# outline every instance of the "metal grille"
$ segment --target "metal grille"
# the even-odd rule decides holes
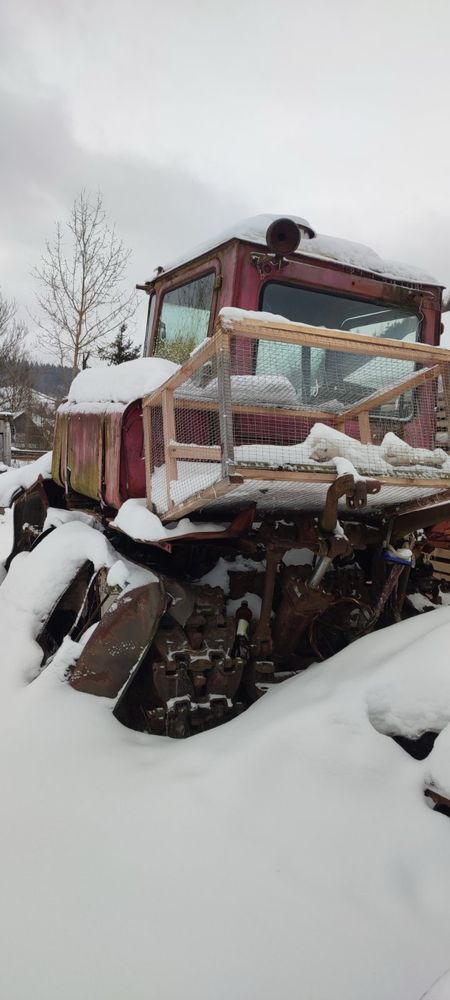
[[[369,337],[264,320],[248,319],[220,320],[215,336],[199,348],[176,375],[144,402],[147,457],[147,490],[155,509],[166,518],[209,504],[215,507],[248,496],[264,507],[315,509],[324,488],[312,489],[344,473],[380,481],[383,490],[372,502],[382,507],[410,497],[412,491],[433,492],[450,487],[450,457],[435,444],[437,393],[439,376],[444,387],[449,385],[450,352],[420,344]],[[448,392],[442,391],[443,407],[447,405]]]

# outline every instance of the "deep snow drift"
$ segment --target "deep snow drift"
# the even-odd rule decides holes
[[[180,743],[125,730],[112,716],[110,701],[74,692],[64,681],[64,668],[77,650],[68,642],[45,672],[37,675],[41,654],[34,638],[55,597],[58,560],[106,562],[115,579],[128,579],[110,545],[86,523],[67,522],[27,555],[19,556],[0,590],[1,669],[0,674],[0,865],[1,871],[0,922],[1,996],[8,1000],[220,1000],[419,1000],[422,996],[447,997],[450,960],[450,820],[430,810],[422,792],[429,783],[450,795],[450,674],[448,668],[450,609],[442,608],[364,639],[326,663],[273,690],[243,716],[224,727]],[[428,759],[414,761],[385,732],[417,734],[430,726],[442,730]]]
[[[50,478],[51,472],[51,467],[52,453],[48,452],[35,461],[17,468],[8,468],[8,471],[4,472],[0,475],[0,506],[8,507],[15,495],[19,493],[22,489],[26,489],[35,483],[39,475],[45,478]]]

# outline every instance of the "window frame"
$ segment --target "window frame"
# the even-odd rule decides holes
[[[182,275],[178,274],[171,280],[162,282],[157,292],[157,305],[153,317],[151,334],[149,343],[150,347],[150,356],[156,357],[155,351],[158,329],[165,297],[167,293],[172,292],[208,275],[213,274],[214,278],[213,292],[211,301],[210,314],[207,333],[207,338],[212,335],[215,324],[218,294],[220,290],[220,284],[217,280],[221,275],[221,265],[218,258],[214,258],[196,267],[184,271]]]
[[[147,310],[147,314],[145,331],[142,356],[144,357],[148,357],[149,353],[148,349],[151,344],[152,334],[157,301],[157,295],[155,291],[152,291],[149,296],[149,300]]]
[[[259,299],[259,309],[263,312],[263,299],[266,288],[272,284],[277,284],[299,289],[306,292],[311,292],[334,298],[345,299],[372,306],[379,306],[386,309],[390,307],[410,311],[417,316],[418,322],[417,334],[415,342],[422,342],[422,329],[424,317],[420,307],[414,308],[411,306],[406,307],[394,301],[390,302],[385,299],[360,298],[359,295],[352,295],[346,292],[336,291],[317,285],[308,285],[302,282],[297,282],[290,280],[282,281],[278,278],[271,277],[261,285]],[[345,333],[351,333],[351,330],[341,330]]]
[[[272,284],[284,285],[319,294],[336,298],[347,299],[365,304],[387,308],[391,307],[400,309],[404,308],[417,316],[418,323],[415,343],[423,342],[422,334],[424,319],[423,311],[420,307],[404,306],[384,299],[363,299],[356,295],[352,295],[346,292],[339,292],[317,285],[311,285],[301,282],[296,282],[291,280],[283,281],[272,276],[261,284],[259,293],[258,304],[259,310],[263,312],[263,299],[266,288]],[[394,423],[409,423],[416,418],[417,402],[417,392],[413,389],[411,393],[412,411],[410,415],[402,416],[392,416],[374,412],[371,417],[375,420],[389,420]],[[255,374],[257,366],[259,341],[255,343],[252,368]],[[351,334],[352,330],[342,331]]]

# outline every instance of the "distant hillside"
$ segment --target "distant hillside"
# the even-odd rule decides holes
[[[60,399],[66,396],[73,377],[72,369],[68,367],[59,365],[54,365],[46,363],[31,363],[29,370],[30,381],[33,388],[37,391],[49,396]]]

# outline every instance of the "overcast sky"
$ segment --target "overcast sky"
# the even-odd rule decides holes
[[[450,4],[447,0],[297,0],[229,0],[221,5],[208,0],[125,0],[0,0],[0,283],[4,295],[16,298],[23,311],[33,303],[31,271],[56,220],[65,218],[79,189],[102,190],[106,212],[133,253],[130,268],[130,285],[148,278],[157,264],[166,261],[243,216],[265,212],[305,215],[316,230],[370,244],[381,254],[414,263],[450,284],[450,65],[449,52]],[[144,318],[139,314],[136,338],[142,340]]]

